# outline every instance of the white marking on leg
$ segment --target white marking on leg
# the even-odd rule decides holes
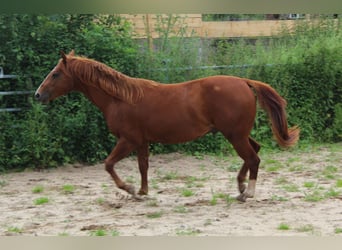
[[[250,198],[254,197],[255,193],[256,184],[256,180],[249,180],[247,188],[245,192],[246,196]]]

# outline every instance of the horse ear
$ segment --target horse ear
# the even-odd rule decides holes
[[[62,57],[64,65],[66,65],[67,61],[66,55],[65,55],[64,51],[61,50],[60,53]]]
[[[69,53],[70,56],[75,56],[75,52],[73,48]]]

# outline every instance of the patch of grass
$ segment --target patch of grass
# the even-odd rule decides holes
[[[310,224],[306,224],[308,225],[299,226],[301,227],[297,228],[296,227],[296,231],[301,232],[309,232],[313,233],[314,231],[314,226]]]
[[[102,229],[97,229],[99,230],[95,230],[90,232],[90,236],[106,236],[107,234],[107,232],[106,231]]]
[[[176,171],[172,171],[167,173],[162,177],[162,180],[174,180],[178,178],[179,177],[177,172]]]
[[[306,182],[304,182],[303,186],[306,188],[310,188],[308,189],[315,187],[316,184],[314,182],[310,181]]]
[[[0,180],[0,188],[4,187],[4,186],[8,185],[7,181],[3,180]]]
[[[264,169],[268,172],[277,172],[281,167],[282,169],[282,163],[280,161],[272,159],[266,159],[264,165],[265,163],[266,169]]]
[[[135,178],[133,176],[130,176],[126,177],[125,181],[128,183],[133,184],[135,183]]]
[[[276,201],[288,201],[288,199],[284,197],[275,195],[274,194],[271,198],[271,200]]]
[[[332,188],[330,188],[325,194],[325,196],[326,198],[337,197],[340,195],[340,191],[338,191]]]
[[[335,232],[334,230],[335,234],[341,234],[342,232],[342,228],[335,228]]]
[[[330,166],[332,165],[328,166],[322,171],[322,175],[323,174],[325,178],[330,179],[335,179],[336,177],[336,173],[338,170],[338,168],[334,166]]]
[[[304,200],[310,202],[317,202],[323,200],[325,198],[323,194],[318,190],[317,189],[309,193],[305,193]]]
[[[338,179],[336,182],[336,187],[341,188],[342,188],[342,179]]]
[[[280,223],[278,227],[276,228],[279,230],[290,230],[290,226],[288,224],[284,223]]]
[[[275,184],[278,185],[288,184],[290,182],[287,180],[288,179],[284,177],[280,177],[275,180]]]
[[[282,187],[285,191],[290,192],[297,192],[299,191],[299,187],[295,184],[291,184],[293,183],[285,185]]]
[[[105,199],[101,197],[96,199],[96,203],[99,205],[103,205],[105,201]]]
[[[150,207],[158,207],[159,206],[158,203],[157,199],[152,199],[148,201],[146,205]]]
[[[49,202],[49,198],[45,197],[41,197],[34,200],[34,202],[35,205],[41,205],[45,204]]]
[[[146,216],[148,218],[153,219],[162,217],[163,213],[163,211],[159,211],[155,212],[147,213]]]
[[[63,185],[62,188],[62,192],[65,194],[70,194],[74,193],[75,189],[76,188],[72,185],[66,184],[68,185]]]
[[[194,195],[195,194],[192,190],[188,189],[182,189],[181,191],[181,195],[185,197],[190,197]]]
[[[19,234],[23,233],[23,229],[16,227],[9,227],[8,229],[7,227],[7,232],[9,232]]]
[[[202,183],[198,183],[201,182],[208,180],[208,178],[206,177],[202,178],[192,177],[194,176],[189,176],[187,177],[186,178],[186,185],[188,188],[197,187],[202,187],[205,185]]]
[[[179,213],[188,213],[189,211],[185,206],[179,205],[181,206],[176,206],[173,210],[174,212]]]
[[[36,186],[32,189],[32,193],[42,193],[44,191],[44,187],[39,185],[40,186]]]
[[[119,231],[115,230],[112,230],[111,232],[111,236],[119,236],[120,235]]]

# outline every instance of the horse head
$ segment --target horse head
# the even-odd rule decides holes
[[[38,89],[36,90],[35,95],[36,100],[41,102],[45,104],[51,101],[60,96],[64,95],[73,90],[74,84],[73,78],[68,73],[67,69],[68,65],[68,57],[75,55],[73,50],[67,55],[62,51],[60,52],[62,57],[57,64],[52,70],[46,77],[40,85]]]

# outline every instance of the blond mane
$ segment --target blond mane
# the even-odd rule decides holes
[[[130,104],[134,104],[138,102],[144,96],[143,85],[156,85],[151,81],[149,81],[136,78],[132,78],[125,75],[119,72],[104,64],[94,60],[83,57],[72,56],[68,56],[67,65],[67,69],[71,75],[76,76],[82,83],[100,88],[108,94]]]

